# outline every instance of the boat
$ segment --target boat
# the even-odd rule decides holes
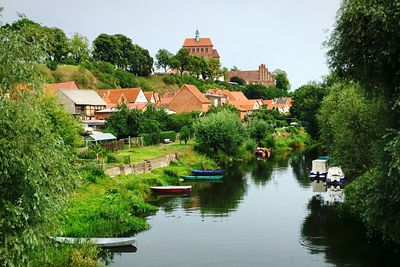
[[[221,175],[213,175],[205,176],[185,175],[180,175],[179,177],[183,178],[185,180],[219,180],[223,178],[223,176]]]
[[[226,171],[218,169],[216,170],[193,170],[191,171],[193,176],[215,176],[223,174]]]
[[[257,147],[255,154],[256,154],[257,159],[266,159],[267,157],[269,158],[271,154],[271,149],[267,148],[269,149],[261,147]]]
[[[135,237],[129,237],[107,238],[86,238],[66,237],[55,237],[51,239],[61,243],[74,244],[79,243],[90,242],[104,248],[119,247],[132,246],[135,242]]]
[[[343,184],[345,180],[345,177],[341,167],[330,167],[328,170],[328,171],[326,179],[326,184],[329,185],[337,186]]]
[[[191,192],[191,190],[192,186],[154,186],[150,188],[154,193],[161,194],[187,194]]]
[[[328,160],[324,159],[317,159],[312,161],[312,169],[309,175],[309,177],[312,181],[315,180],[320,180],[325,181],[326,179],[327,174],[328,170]]]

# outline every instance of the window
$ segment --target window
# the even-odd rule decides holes
[[[208,48],[205,48],[205,50],[208,54]]]
[[[199,48],[196,49],[198,54],[199,51]]]
[[[204,50],[205,49],[201,48],[201,52],[204,52]]]

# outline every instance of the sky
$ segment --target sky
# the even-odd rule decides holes
[[[199,29],[200,37],[209,37],[220,54],[222,66],[230,68],[235,66],[242,70],[256,70],[261,63],[265,64],[270,71],[281,69],[286,71],[293,90],[310,81],[319,80],[329,72],[326,62],[326,50],[322,43],[328,39],[334,26],[336,14],[342,0],[206,0],[200,1],[168,0],[0,0],[0,5],[5,8],[1,21],[7,23],[18,20],[17,12],[24,14],[29,18],[45,26],[60,27],[69,37],[76,32],[83,34],[92,42],[100,33],[114,34],[121,33],[131,38],[133,42],[149,50],[153,58],[158,50],[164,48],[175,54],[181,47],[185,38],[194,37],[196,29]]]

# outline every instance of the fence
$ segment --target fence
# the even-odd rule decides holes
[[[109,151],[115,151],[120,150],[124,148],[124,140],[122,139],[120,140],[118,140],[110,142],[105,143],[101,143],[101,146]]]
[[[175,154],[170,154],[164,157],[159,158],[151,160],[146,160],[140,163],[122,164],[121,165],[117,167],[111,168],[105,170],[105,173],[111,177],[114,177],[119,175],[138,174],[149,172],[153,169],[167,166],[173,161],[179,158],[180,154],[178,153],[173,153]]]

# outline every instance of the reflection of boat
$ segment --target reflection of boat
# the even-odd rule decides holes
[[[101,247],[107,247],[105,248],[116,247],[127,246],[131,246],[135,243],[135,239],[134,237],[130,237],[108,238],[85,238],[63,237],[54,237],[53,239],[58,242],[63,243],[72,244],[88,242],[88,241]]]
[[[130,246],[125,246],[115,247],[107,248],[108,251],[116,253],[133,253],[137,251],[137,247],[132,245],[128,245]]]
[[[191,192],[191,190],[192,186],[153,186],[151,188],[154,193],[163,194],[186,194]]]
[[[224,173],[224,170],[192,170],[192,175],[195,176],[211,176],[220,175]]]
[[[335,186],[343,184],[345,180],[345,177],[341,168],[339,167],[330,167],[328,170],[327,176],[326,179],[326,184],[329,185],[333,185]]]
[[[267,157],[269,158],[271,154],[271,149],[269,149],[261,147],[257,147],[255,154],[256,154],[257,159],[266,159]]]
[[[325,181],[327,175],[328,169],[328,161],[325,159],[318,159],[312,161],[312,169],[309,175],[309,178],[312,180],[321,180]]]
[[[183,175],[178,176],[182,178],[185,180],[219,180],[223,178],[223,176],[222,175],[218,175],[202,176],[195,176]]]

